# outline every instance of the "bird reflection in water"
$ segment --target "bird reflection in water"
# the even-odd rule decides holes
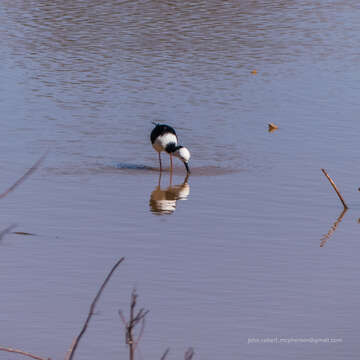
[[[182,184],[178,185],[172,185],[172,173],[170,176],[170,182],[169,186],[165,189],[161,189],[161,173],[160,173],[157,187],[155,189],[151,194],[149,205],[152,212],[157,215],[161,215],[172,214],[176,208],[176,204],[177,200],[186,200],[190,193],[190,187],[188,183],[189,174],[187,174]]]

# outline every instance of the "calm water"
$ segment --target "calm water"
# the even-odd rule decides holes
[[[360,6],[357,1],[153,1],[89,1],[3,0],[0,9],[0,39],[1,43],[0,84],[1,131],[0,138],[1,187],[5,190],[48,148],[50,153],[39,171],[1,202],[1,229],[17,223],[16,231],[36,234],[32,236],[9,234],[0,243],[0,344],[62,360],[74,336],[78,333],[97,288],[114,262],[123,255],[127,259],[108,285],[77,354],[77,359],[127,359],[127,350],[117,309],[127,310],[132,287],[138,288],[140,306],[150,309],[138,359],[159,359],[166,347],[172,348],[168,359],[181,359],[187,346],[194,346],[197,359],[355,359],[359,351],[359,260],[360,174],[358,155],[360,72],[359,68]],[[153,120],[165,122],[177,128],[181,142],[192,150],[192,175],[186,180],[183,165],[178,162],[172,180],[166,171],[159,180],[157,156],[148,142]],[[248,338],[327,338],[342,339],[337,343],[248,344]],[[326,168],[338,185],[350,207],[328,239],[323,239],[341,214],[342,206],[319,168]],[[266,129],[270,121],[280,128],[271,134]],[[0,353],[0,359],[16,359],[8,354]]]

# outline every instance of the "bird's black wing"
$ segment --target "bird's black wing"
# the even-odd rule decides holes
[[[177,136],[175,130],[170,126],[163,124],[157,124],[153,130],[152,131],[150,137],[152,145],[153,144],[157,137],[158,137],[167,133],[170,133],[175,135],[176,136]]]

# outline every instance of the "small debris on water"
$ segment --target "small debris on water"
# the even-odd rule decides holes
[[[273,123],[269,123],[268,126],[268,131],[271,132],[272,132],[278,129],[278,126]]]
[[[15,234],[20,235],[31,236],[35,236],[36,234],[25,232],[18,231],[16,232],[12,232]]]

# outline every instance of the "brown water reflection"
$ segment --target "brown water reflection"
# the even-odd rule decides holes
[[[158,184],[155,189],[151,194],[149,203],[151,212],[157,215],[167,215],[171,214],[176,210],[177,200],[186,200],[190,193],[190,186],[188,183],[189,175],[187,174],[182,184],[176,185],[172,185],[172,172],[170,175],[170,182],[169,186],[165,189],[161,189],[161,180],[162,176],[160,172],[159,175]]]
[[[340,215],[338,217],[329,230],[327,234],[324,235],[321,239],[320,243],[320,247],[323,247],[329,239],[333,234],[337,228],[339,224],[342,220],[345,214],[348,209],[344,208]]]

